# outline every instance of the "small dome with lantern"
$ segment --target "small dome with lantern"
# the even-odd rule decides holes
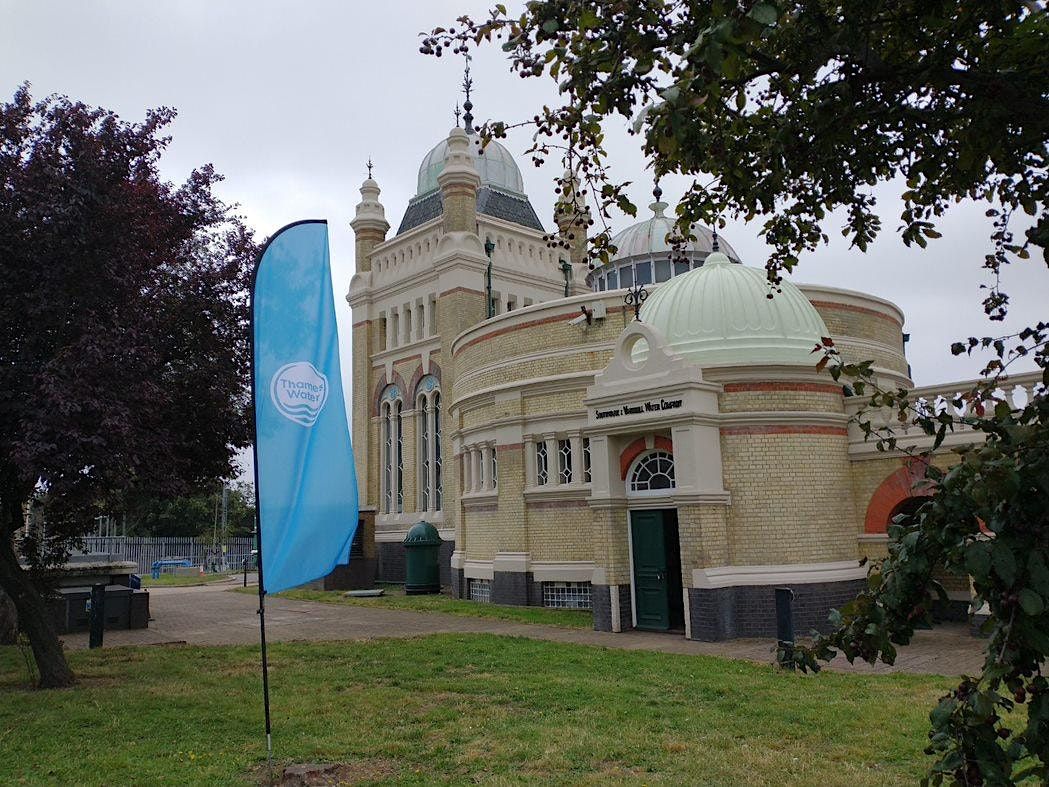
[[[697,225],[691,227],[695,239],[675,250],[669,239],[675,232],[675,217],[665,215],[669,204],[661,200],[662,192],[658,185],[653,192],[656,199],[649,207],[653,214],[650,218],[636,223],[614,235],[609,242],[617,248],[615,254],[607,264],[598,266],[588,274],[587,280],[594,291],[609,290],[643,284],[660,283],[699,267],[715,249],[715,234],[713,230]],[[739,262],[738,255],[724,239],[719,239],[719,246],[733,262]]]

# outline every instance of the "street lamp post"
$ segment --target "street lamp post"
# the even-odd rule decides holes
[[[491,318],[495,316],[495,312],[492,294],[492,256],[495,246],[490,237],[487,237],[485,242],[484,249],[488,259],[486,274],[486,285],[485,285],[487,309],[487,317]]]
[[[572,264],[562,258],[559,262],[560,269],[565,280],[565,284],[564,297],[570,297],[570,287],[572,272]]]

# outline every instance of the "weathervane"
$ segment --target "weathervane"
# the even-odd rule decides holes
[[[368,176],[368,179],[372,179],[372,174],[373,164],[369,156],[366,164]]]
[[[626,305],[633,308],[635,320],[640,321],[639,311],[643,303],[648,296],[648,292],[642,284],[635,284],[633,288],[628,291],[624,299]]]
[[[472,111],[473,105],[471,99],[472,80],[470,74],[470,66],[471,56],[467,53],[465,56],[465,64],[464,77],[462,85],[465,95],[465,101],[463,102],[465,131],[469,134],[474,132]]]

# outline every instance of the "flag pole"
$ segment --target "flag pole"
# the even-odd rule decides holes
[[[265,730],[268,768],[272,766],[272,732],[268,672],[268,658],[265,628],[265,592],[263,566],[263,539],[262,535],[259,478],[257,402],[256,397],[255,318],[255,292],[259,268],[268,246],[288,227],[284,227],[268,239],[256,258],[251,278],[249,298],[249,325],[251,354],[250,373],[251,397],[251,410],[253,429],[253,465],[255,508],[256,548],[259,606],[257,612],[259,617]]]
[[[256,376],[257,370],[255,310],[256,304],[256,290],[259,271],[266,253],[272,243],[286,231],[303,224],[327,224],[324,220],[311,219],[294,222],[281,228],[268,239],[259,253],[252,272],[249,296],[249,322],[251,357],[250,369],[252,418],[254,439],[253,450],[255,501],[255,518],[257,537],[258,611],[260,627],[261,660],[267,757],[268,766],[272,769],[272,732],[269,689],[267,646],[265,624],[265,600],[266,592],[264,579],[263,538],[261,510],[258,409]],[[278,566],[276,587],[281,588],[282,577]]]

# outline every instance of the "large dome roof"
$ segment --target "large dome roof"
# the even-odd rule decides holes
[[[634,224],[621,231],[611,238],[610,243],[618,248],[613,260],[623,260],[640,256],[666,255],[672,252],[672,246],[666,239],[674,230],[675,218],[664,215],[668,204],[657,200],[649,206],[653,213],[652,217]],[[708,228],[696,225],[691,229],[697,239],[685,245],[681,251],[687,254],[691,252],[706,255],[713,251],[713,232]],[[723,238],[719,238],[719,247],[732,259],[738,261],[738,256],[734,250]]]
[[[821,317],[803,293],[792,283],[784,281],[774,293],[763,270],[732,263],[723,253],[715,252],[707,257],[703,266],[676,277],[658,287],[645,302],[640,312],[641,320],[657,329],[664,337],[667,349],[701,366],[720,364],[790,364],[815,365],[816,359],[811,351],[828,332]],[[635,348],[638,360],[648,351]]]
[[[470,138],[471,143],[470,148],[482,185],[492,186],[520,194],[524,193],[523,177],[511,153],[497,141],[493,140],[481,151],[478,137],[471,133]],[[447,152],[447,140],[442,140],[425,156],[419,168],[417,196],[436,190],[438,186],[438,176],[444,167],[444,159]]]

